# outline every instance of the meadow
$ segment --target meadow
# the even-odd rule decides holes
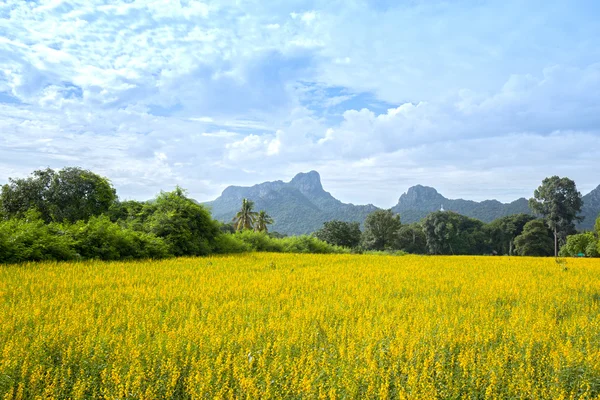
[[[312,255],[253,253],[244,255],[123,262],[35,263],[0,267],[0,399],[40,398],[107,399],[210,398],[382,398],[416,399],[451,398],[503,399],[508,398],[583,399],[600,398],[600,259],[570,259],[559,263],[551,258],[342,255]]]

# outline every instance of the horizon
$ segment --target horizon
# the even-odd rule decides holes
[[[344,203],[370,204],[389,209],[407,189],[417,184],[432,187],[447,198],[479,201],[495,199],[504,203],[531,197],[544,178],[555,175],[572,178],[583,196],[597,187],[600,164],[600,29],[600,4],[589,0],[544,2],[497,1],[482,2],[368,2],[360,0],[325,2],[296,0],[275,5],[249,1],[118,2],[46,0],[31,2],[9,0],[0,5],[0,182],[29,175],[34,169],[79,166],[110,178],[123,199],[145,200],[178,185],[188,190],[190,197],[202,202],[213,200],[228,186],[250,186],[267,181],[289,181],[300,171],[319,170],[325,190]]]

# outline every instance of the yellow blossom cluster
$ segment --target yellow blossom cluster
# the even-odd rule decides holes
[[[366,255],[305,255],[254,253],[243,255],[130,262],[35,263],[17,266],[0,266],[0,399],[59,398],[84,399],[199,399],[214,398],[267,399],[271,398],[374,399],[507,399],[600,399],[600,259],[571,259],[559,263],[549,258],[394,256]]]

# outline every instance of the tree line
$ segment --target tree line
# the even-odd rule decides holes
[[[539,218],[522,214],[503,217],[489,224],[451,212],[434,212],[419,223],[402,224],[399,216],[388,210],[378,210],[369,215],[363,224],[335,221],[326,222],[321,229],[309,236],[285,237],[269,230],[268,226],[275,223],[265,210],[256,212],[252,201],[244,198],[239,211],[230,223],[224,224],[213,219],[208,209],[189,198],[184,190],[178,187],[170,192],[162,192],[152,201],[120,201],[110,181],[90,171],[79,168],[65,168],[58,171],[48,169],[35,171],[27,178],[10,180],[0,190],[0,263],[46,260],[100,259],[109,260],[192,256],[253,251],[312,253],[338,253],[376,251],[424,254],[502,254],[546,256],[551,254],[572,255],[598,256],[599,221],[594,232],[576,234],[573,222],[577,221],[582,199],[573,182],[565,178],[552,177],[545,180],[529,202]]]
[[[359,224],[339,221],[327,221],[320,230],[314,233],[315,236],[329,243],[353,248],[360,251],[399,251],[418,254],[451,255],[481,254],[535,256],[580,256],[597,257],[600,252],[600,217],[596,220],[595,230],[591,232],[577,233],[574,223],[583,220],[579,215],[583,204],[581,193],[577,191],[575,183],[571,179],[554,176],[545,179],[529,201],[529,206],[536,216],[525,214],[509,215],[487,223],[449,211],[440,211],[431,213],[419,223],[402,224],[399,215],[395,215],[391,210],[378,210],[367,216],[362,232]]]

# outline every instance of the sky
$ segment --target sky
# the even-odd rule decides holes
[[[228,185],[250,185],[270,180],[290,180],[296,173],[319,170],[325,189],[344,202],[391,207],[412,184],[431,185],[448,198],[512,200],[530,196],[545,176],[570,176],[584,195],[600,184],[600,12],[600,2],[593,0],[487,0],[348,0],[306,1],[217,0],[213,1],[157,0],[4,0],[0,2],[0,184],[12,177],[25,177],[37,168],[79,166],[110,178],[122,199],[146,200],[178,185],[188,190],[190,196],[201,201],[214,199]]]

